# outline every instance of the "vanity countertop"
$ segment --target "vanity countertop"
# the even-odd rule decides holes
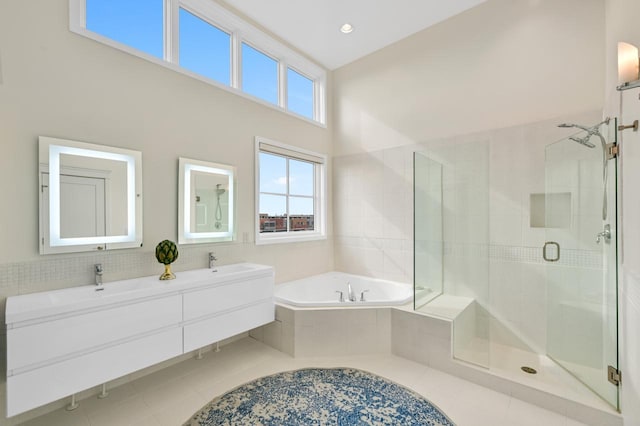
[[[114,304],[133,302],[142,299],[164,296],[173,293],[179,293],[199,288],[230,284],[234,282],[275,274],[271,266],[248,263],[235,264],[218,266],[215,272],[210,269],[201,269],[176,272],[176,279],[164,281],[159,280],[157,275],[104,283],[102,291],[96,291],[96,285],[89,285],[8,297],[6,304],[6,323],[10,329],[15,323],[33,320],[41,320],[47,317],[76,314],[80,311],[90,311]]]

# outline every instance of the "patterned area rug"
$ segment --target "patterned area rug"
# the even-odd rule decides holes
[[[415,392],[382,378],[363,371],[347,368],[332,369],[305,369],[280,373],[247,383],[213,400],[186,422],[184,426],[235,425],[262,425],[266,426],[285,425],[418,425],[451,426],[455,425],[439,409]]]

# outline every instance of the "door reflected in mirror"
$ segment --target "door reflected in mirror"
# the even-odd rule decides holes
[[[179,158],[179,230],[178,243],[183,244],[228,241],[233,240],[234,232],[234,192],[235,168],[231,166],[191,159]]]
[[[142,239],[141,152],[55,138],[39,137],[40,201],[40,254],[101,250],[134,247],[140,247]]]

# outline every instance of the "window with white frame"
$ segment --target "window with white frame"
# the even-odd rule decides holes
[[[257,97],[273,104],[278,104],[279,88],[278,61],[248,44],[243,42],[241,50],[242,60],[242,88],[244,92]]]
[[[289,110],[296,113],[311,119],[313,119],[313,99],[314,95],[313,80],[290,68],[287,68],[287,94],[288,96],[287,103]]]
[[[203,76],[227,85],[231,85],[231,38],[230,34],[183,8],[179,8],[179,62],[180,66]]]
[[[85,7],[85,27],[90,31],[158,58],[162,59],[164,50],[163,44],[164,30],[164,0],[141,0],[133,2],[126,0],[86,0]]]
[[[256,141],[256,243],[260,244],[312,240],[325,238],[326,203],[325,198],[326,155],[297,148],[257,136]]]
[[[70,0],[70,26],[72,31],[132,54],[250,98],[257,101],[321,124],[326,124],[326,74],[325,70],[251,25],[212,0]]]

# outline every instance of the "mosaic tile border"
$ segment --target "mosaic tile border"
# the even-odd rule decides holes
[[[487,258],[495,260],[524,263],[549,264],[542,258],[542,247],[536,247],[513,246],[497,245],[471,244],[445,243],[444,248],[444,253],[446,256]],[[554,264],[560,266],[580,267],[596,269],[603,269],[603,263],[602,255],[599,251],[571,249],[562,249],[560,260]]]
[[[93,253],[79,253],[64,255],[55,255],[29,261],[0,264],[0,290],[3,296],[84,285],[92,283],[94,279],[93,264],[102,263],[105,273],[104,278],[105,282],[151,275],[162,273],[162,267],[155,258],[155,251],[143,250],[121,250],[108,252]],[[174,271],[180,271],[208,267],[208,252],[214,251],[229,264],[232,260],[231,252],[241,243],[223,245],[214,245],[183,246],[179,247],[179,257],[173,267]]]

